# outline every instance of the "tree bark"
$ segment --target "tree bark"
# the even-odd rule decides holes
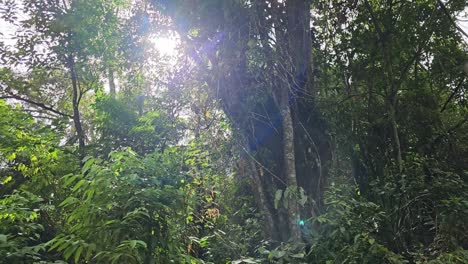
[[[289,94],[288,90],[283,90],[280,100],[280,106],[282,118],[283,140],[284,175],[286,180],[287,186],[293,193],[290,192],[288,197],[284,198],[288,200],[288,223],[290,234],[290,239],[294,241],[299,242],[301,239],[299,224],[299,208],[297,198],[294,194],[298,193],[298,188],[296,174],[294,139],[294,131],[293,122],[291,114],[291,109],[289,103]]]
[[[74,58],[73,59],[73,55],[69,55],[69,65],[72,83],[72,99],[73,115],[73,119],[76,132],[78,139],[79,144],[78,149],[79,157],[83,160],[85,153],[84,154],[85,145],[85,138],[84,133],[81,122],[79,108],[80,98],[79,94],[80,92],[77,77]]]
[[[250,175],[253,183],[254,191],[256,191],[255,195],[257,199],[257,203],[259,206],[263,216],[267,224],[265,227],[265,233],[271,238],[275,239],[276,233],[275,223],[272,212],[270,210],[262,181],[262,176],[264,175],[261,168],[257,169],[255,162],[250,158],[248,158],[250,167]]]
[[[292,76],[288,83],[282,87],[280,92],[279,107],[281,112],[282,122],[283,144],[284,172],[288,188],[294,190],[294,194],[298,194],[299,190],[297,180],[294,132],[294,121],[292,115],[291,105],[296,102],[296,96],[300,93],[304,93],[307,82],[310,59],[310,14],[309,1],[301,0],[290,0],[286,2],[287,24],[286,30],[288,42],[286,43],[287,47],[287,56],[291,58],[290,76]],[[297,242],[301,241],[301,233],[299,224],[300,218],[300,214],[297,196],[290,193],[288,197],[284,197],[288,200],[288,222],[290,234],[290,239]]]
[[[116,88],[114,75],[114,71],[109,65],[108,69],[109,79],[109,93],[112,98],[115,98],[116,94]]]
[[[390,116],[393,133],[395,144],[397,159],[397,163],[400,174],[403,170],[403,161],[402,156],[401,145],[399,136],[398,127],[396,120],[396,110],[394,105],[390,105]]]

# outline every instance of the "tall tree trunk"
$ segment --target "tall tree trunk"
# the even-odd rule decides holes
[[[403,161],[402,156],[401,145],[399,136],[398,127],[396,120],[396,110],[394,105],[390,105],[390,114],[391,122],[395,144],[398,168],[400,173],[403,171]]]
[[[84,158],[85,140],[84,132],[82,126],[81,122],[79,109],[80,97],[80,91],[78,83],[75,65],[75,62],[72,54],[69,57],[69,65],[72,83],[72,99],[73,115],[73,119],[76,132],[78,138],[79,146],[78,153],[79,151],[79,156],[82,160]]]
[[[290,239],[301,241],[301,234],[299,226],[300,208],[294,193],[298,191],[298,177],[303,182],[319,181],[309,173],[314,170],[312,162],[304,165],[299,173],[296,153],[303,147],[298,139],[302,138],[303,134],[298,128],[294,115],[300,112],[302,121],[309,120],[309,113],[316,110],[306,102],[299,106],[297,96],[304,98],[306,94],[311,94],[308,86],[312,68],[311,59],[310,0],[266,1],[250,1],[252,5],[247,5],[242,1],[226,0],[213,2],[212,8],[218,10],[209,19],[202,17],[212,28],[208,27],[207,42],[220,50],[201,48],[210,60],[215,78],[210,77],[207,82],[216,96],[220,99],[227,116],[232,120],[234,130],[242,134],[248,141],[246,147],[255,158],[264,164],[265,178],[261,179],[259,172],[252,171],[252,181],[256,192],[258,207],[263,211],[266,221],[273,223],[270,228],[281,232],[280,240],[284,241]],[[271,200],[276,190],[286,188],[293,193],[287,197],[289,204],[288,208],[273,209]],[[262,66],[250,65],[252,44],[261,55],[255,58]],[[321,185],[317,183],[318,188],[308,188],[310,192],[315,192]],[[184,8],[189,13],[194,7],[190,5]],[[325,134],[322,130],[312,136]],[[197,54],[195,60],[203,63]],[[318,144],[320,154],[323,144]],[[313,126],[312,121],[304,125]],[[276,58],[282,58],[278,64]],[[182,24],[180,30],[185,31]]]
[[[276,239],[277,233],[276,234],[275,221],[273,215],[269,207],[262,180],[263,175],[264,176],[262,167],[257,169],[257,166],[252,158],[246,158],[248,162],[249,167],[247,171],[250,176],[252,180],[255,193],[255,197],[259,206],[264,219],[268,223],[265,227],[265,233],[271,238]]]
[[[306,0],[289,0],[286,2],[287,22],[287,32],[289,49],[288,52],[291,57],[293,65],[292,73],[295,79],[293,84],[300,87],[294,87],[296,88],[303,89],[306,83],[307,77],[307,71],[310,70],[311,56],[311,43],[310,20],[310,1]]]
[[[290,75],[293,77],[288,81],[288,84],[281,87],[279,103],[282,119],[284,171],[285,177],[288,187],[298,193],[299,190],[297,182],[296,161],[296,155],[294,135],[294,122],[292,114],[291,105],[296,103],[296,96],[304,92],[308,79],[308,70],[310,70],[310,17],[310,5],[309,1],[303,0],[290,0],[286,2],[287,26],[286,30],[288,42],[283,44],[287,46],[287,54],[291,59]],[[288,200],[288,222],[291,240],[297,241],[301,241],[301,235],[299,223],[300,219],[300,212],[297,197],[289,195]]]
[[[116,88],[114,76],[114,71],[111,66],[108,67],[109,83],[109,93],[113,99],[114,97],[115,99],[116,92]]]
[[[283,140],[284,173],[287,185],[288,188],[294,192],[294,194],[298,192],[298,188],[296,175],[294,139],[294,130],[289,101],[289,89],[283,88],[280,100],[280,106],[282,118]],[[289,197],[285,197],[288,201],[288,223],[291,239],[296,242],[300,241],[301,237],[299,225],[299,208],[296,196],[289,193]]]

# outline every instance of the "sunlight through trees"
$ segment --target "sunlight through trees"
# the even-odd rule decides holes
[[[0,263],[235,263],[468,263],[468,129],[468,46],[466,29],[467,5],[465,0],[437,1],[237,0],[5,0],[0,2]]]

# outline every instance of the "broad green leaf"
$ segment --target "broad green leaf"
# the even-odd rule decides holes
[[[283,191],[280,189],[278,189],[275,193],[274,205],[275,209],[278,209],[278,206],[280,201],[282,197]]]
[[[81,244],[75,252],[74,259],[75,263],[78,263],[79,260],[82,252],[84,248],[83,244],[82,246]]]

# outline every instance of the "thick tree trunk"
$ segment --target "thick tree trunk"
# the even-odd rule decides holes
[[[282,118],[284,171],[285,177],[288,187],[297,194],[299,190],[297,182],[296,160],[295,139],[294,141],[295,127],[291,109],[291,105],[296,103],[296,95],[304,93],[307,82],[310,59],[310,20],[309,1],[301,0],[288,0],[286,4],[287,23],[286,34],[288,42],[282,44],[287,46],[287,54],[290,58],[291,64],[289,75],[293,77],[286,83],[288,84],[281,87],[279,105]],[[301,233],[299,224],[300,218],[300,213],[297,198],[293,195],[289,195],[288,200],[288,223],[291,239],[297,242],[301,240]],[[285,76],[289,76],[286,72]]]
[[[287,22],[287,32],[289,49],[288,52],[292,60],[293,67],[292,72],[295,79],[293,84],[300,87],[295,87],[303,90],[307,77],[307,72],[310,68],[311,48],[310,15],[310,1],[304,0],[289,0],[286,2]]]
[[[212,8],[218,10],[206,22],[214,26],[206,34],[206,42],[219,49],[200,47],[212,65],[214,78],[207,78],[214,95],[220,99],[227,116],[231,119],[235,131],[248,140],[245,147],[249,153],[264,165],[264,179],[258,170],[252,169],[251,177],[258,207],[263,213],[270,230],[276,230],[278,239],[284,241],[291,239],[301,241],[300,220],[300,208],[295,195],[299,188],[298,184],[311,194],[317,192],[316,196],[321,195],[325,174],[326,168],[321,166],[327,163],[327,155],[320,156],[320,164],[315,164],[312,155],[307,150],[307,142],[312,140],[304,140],[304,133],[298,124],[302,122],[317,145],[317,155],[327,152],[326,138],[319,120],[319,115],[313,105],[311,86],[312,74],[310,16],[310,0],[266,1],[250,1],[251,5],[244,4],[240,1],[227,0],[213,2]],[[272,205],[275,192],[279,189],[289,188],[287,198],[288,208],[274,209]],[[203,63],[197,54],[195,60]],[[311,215],[304,210],[303,215]]]

